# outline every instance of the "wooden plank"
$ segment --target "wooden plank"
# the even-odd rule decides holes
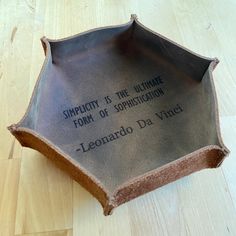
[[[47,159],[36,151],[28,150],[27,149],[23,151],[21,174],[20,172],[20,180],[16,218],[15,234],[21,234],[68,229],[72,228],[72,180],[65,174],[57,168]]]
[[[63,230],[61,231],[56,231],[44,232],[40,233],[26,234],[21,235],[22,236],[72,236],[72,232],[73,234],[72,230]],[[19,235],[15,235],[15,236],[19,236]]]
[[[230,155],[228,156],[224,162],[222,167],[224,175],[225,178],[228,186],[229,191],[235,207],[236,209],[236,147],[235,143],[236,131],[236,116],[227,116],[229,117],[225,117],[221,118],[222,135],[224,139],[223,139],[225,144],[230,150]]]
[[[106,217],[102,216],[102,209],[98,202],[89,193],[76,183],[74,183],[74,209],[73,220],[74,235],[145,235],[148,231],[148,235],[157,235],[157,231],[159,235],[213,235],[216,231],[218,235],[232,235],[236,234],[236,224],[235,226],[236,212],[231,197],[228,191],[227,184],[224,179],[222,171],[219,167],[218,169],[205,170],[184,178],[154,191],[136,199],[115,209],[113,215]]]
[[[20,159],[18,160],[1,160],[0,163],[0,235],[3,236],[12,236],[14,233],[14,227],[16,208],[17,202],[18,184],[20,169]]]
[[[108,217],[103,215],[103,211],[101,206],[97,200],[88,192],[78,184],[74,181],[73,188],[73,235],[91,235],[95,236],[104,235],[110,236],[111,235],[116,236],[123,235],[131,235],[130,227],[130,217],[128,213],[127,205],[123,205],[116,209],[114,214]]]
[[[227,188],[227,184],[224,179],[221,169],[214,169],[212,170],[204,170],[170,184],[154,191],[129,203],[129,209],[130,223],[134,235],[144,235],[146,231],[153,236],[157,234],[157,232],[161,235],[236,235],[236,224],[235,226],[236,213],[229,193]],[[222,204],[222,202],[227,203],[228,204]]]
[[[11,0],[9,1],[0,1],[0,20],[1,24],[0,31],[0,97],[1,104],[0,111],[1,122],[0,123],[0,135],[5,138],[0,138],[0,159],[9,159],[21,156],[21,151],[22,149],[18,142],[15,142],[14,138],[10,134],[6,127],[13,123],[18,122],[22,117],[28,104],[28,90],[29,86],[28,82],[30,73],[32,41],[33,35],[32,30],[34,22],[34,13],[30,12],[27,5],[21,1],[17,2]]]
[[[219,57],[220,63],[214,72],[214,79],[218,97],[219,97],[219,107],[220,115],[235,115],[236,113],[235,93],[236,85],[236,80],[234,80],[236,56],[235,44],[236,31],[229,26],[235,21],[235,3],[228,1],[221,2],[209,1],[184,1],[179,0],[177,1],[172,1],[172,7],[176,16],[177,26],[180,31],[184,46],[185,46],[203,55],[211,57]]]

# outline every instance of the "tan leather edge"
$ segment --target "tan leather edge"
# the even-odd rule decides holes
[[[61,41],[66,42],[68,40],[76,38],[79,36],[90,33],[91,32],[97,31],[105,29],[114,28],[118,28],[127,26],[132,24],[132,23],[137,19],[132,16],[134,15],[131,15],[130,21],[127,22],[127,23],[115,25],[106,26],[94,28],[71,36],[58,39],[50,39],[45,37],[45,36],[41,38],[43,39],[45,38],[49,43],[52,42],[63,42]]]
[[[98,199],[102,206],[104,211],[104,215],[110,215],[113,209],[122,204],[134,198],[180,178],[202,169],[218,167],[222,162],[226,155],[218,145],[210,145],[198,150],[161,167],[144,174],[133,179],[118,187],[116,191],[111,196],[100,183],[93,178],[87,171],[83,169],[70,158],[61,153],[54,146],[50,145],[37,135],[24,128],[17,128],[10,125],[9,129],[14,136],[18,139],[22,146],[30,147],[42,153],[56,164],[61,169],[65,171],[85,188],[94,196]]]
[[[217,98],[213,78],[212,73],[216,66],[219,62],[218,58],[214,58],[207,69],[206,73],[209,73],[209,77],[212,88],[214,99],[215,122],[216,124],[217,137],[221,147],[217,145],[210,145],[196,151],[187,155],[159,168],[144,174],[144,175],[135,178],[127,183],[125,183],[118,188],[113,194],[112,205],[115,206],[110,208],[107,214],[110,214],[114,208],[136,197],[153,190],[168,183],[172,182],[182,177],[190,174],[196,171],[206,168],[212,168],[219,167],[222,163],[225,158],[230,152],[228,148],[224,145],[221,134],[220,130],[219,115]],[[185,167],[181,166],[185,164]],[[172,175],[176,173],[176,176]],[[143,188],[139,188],[140,185]]]
[[[216,92],[215,86],[214,84],[213,77],[212,73],[213,71],[216,67],[219,62],[218,58],[215,58],[210,64],[208,70],[205,72],[209,72],[209,77],[212,89],[213,98],[214,102],[215,118],[216,127],[217,135],[219,142],[223,151],[226,155],[230,153],[229,149],[226,147],[222,139],[220,128],[219,115],[218,102]]]
[[[38,151],[44,155],[52,161],[57,166],[64,171],[80,184],[94,196],[98,199],[104,209],[109,205],[110,199],[109,195],[106,191],[104,186],[93,176],[89,173],[70,157],[64,153],[63,153],[53,145],[45,139],[41,137],[34,132],[29,129],[25,128],[18,128],[14,125],[7,127],[11,133],[15,136],[22,146],[32,148]]]
[[[103,207],[105,215],[111,214],[113,209],[118,206],[138,196],[155,189],[156,188],[199,170],[206,168],[218,167],[229,152],[227,148],[224,144],[221,137],[219,125],[219,120],[217,100],[215,89],[212,76],[212,72],[218,62],[218,58],[210,58],[199,55],[186,48],[151,30],[140,23],[137,19],[137,15],[131,15],[131,21],[125,24],[111,27],[119,27],[127,25],[135,21],[137,23],[142,27],[156,35],[203,59],[212,60],[208,68],[210,76],[210,80],[212,85],[215,104],[216,124],[218,138],[222,147],[220,147],[213,145],[198,150],[192,154],[187,155],[171,163],[147,173],[141,176],[137,177],[121,186],[114,192],[112,198],[105,190],[101,183],[97,182],[94,178],[77,164],[67,155],[57,150],[55,146],[49,144],[40,136],[26,128],[19,128],[20,124],[26,116],[32,103],[32,99],[37,88],[38,84],[48,62],[50,61],[51,53],[49,41],[55,42],[59,42],[66,39],[70,39],[89,32],[110,27],[102,27],[87,31],[70,37],[57,40],[50,40],[44,37],[41,39],[46,56],[44,62],[33,91],[29,105],[23,117],[16,125],[12,125],[7,127],[23,146],[30,147],[37,150],[42,153],[50,159],[60,168],[69,174],[92,194],[97,198]],[[176,174],[171,172],[173,172],[173,168],[176,168]],[[138,187],[142,184],[142,188]]]
[[[45,70],[47,65],[50,61],[52,57],[51,50],[50,42],[60,42],[65,40],[69,40],[88,33],[91,32],[104,29],[113,28],[117,28],[127,26],[132,24],[136,19],[136,15],[132,14],[134,15],[131,15],[130,21],[124,24],[117,25],[111,26],[100,27],[96,28],[86,31],[76,34],[72,36],[67,37],[56,40],[50,39],[44,36],[40,38],[45,55],[45,58],[37,79],[31,96],[30,101],[24,114],[20,121],[13,125],[17,126],[18,128],[27,115],[32,104],[33,100],[35,94],[40,80]]]
[[[113,194],[113,204],[114,208],[130,200],[153,190],[164,185],[174,181],[180,178],[188,175],[196,171],[206,168],[212,168],[219,167],[226,155],[221,148],[215,145],[210,145],[198,150],[159,168],[151,171],[128,182],[119,187]],[[107,212],[108,214],[111,212]],[[112,211],[112,209],[109,210]]]
[[[218,58],[212,58],[204,56],[201,55],[189,49],[184,46],[179,44],[174,41],[173,41],[165,36],[152,30],[146,26],[144,25],[139,21],[137,16],[135,14],[136,18],[135,16],[134,20],[139,26],[148,31],[154,35],[159,37],[169,42],[174,45],[179,46],[177,47],[181,48],[186,51],[193,55],[202,59],[212,61],[214,61]]]

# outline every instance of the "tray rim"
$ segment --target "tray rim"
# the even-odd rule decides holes
[[[55,40],[47,38],[44,36],[40,39],[45,53],[45,58],[36,82],[28,105],[25,113],[18,123],[10,125],[8,129],[18,140],[22,146],[30,147],[38,151],[53,161],[57,166],[63,170],[88,190],[92,194],[96,197],[103,207],[105,216],[111,214],[114,208],[130,200],[153,190],[163,185],[178,179],[184,176],[205,168],[210,168],[219,167],[229,152],[228,148],[224,145],[221,134],[220,129],[218,105],[215,87],[214,85],[212,73],[219,61],[217,57],[213,58],[203,56],[188,49],[183,46],[148,28],[138,21],[137,15],[132,14],[129,22],[124,24],[100,27],[89,30],[67,37]],[[50,43],[64,42],[92,32],[107,29],[125,27],[133,24],[134,22],[144,29],[161,38],[202,59],[211,61],[205,73],[209,71],[209,77],[213,95],[214,104],[215,120],[217,137],[220,145],[207,145],[162,166],[132,178],[117,187],[112,194],[108,192],[102,182],[90,173],[76,161],[64,152],[49,140],[42,135],[29,128],[21,127],[20,126],[22,122],[28,114],[38,87],[39,82],[46,68],[52,57]],[[197,169],[193,167],[187,174],[180,170],[180,175],[176,178],[167,181],[167,183],[157,185],[158,183],[145,189],[141,192],[137,192],[138,186],[147,184],[145,180],[157,177],[161,171],[168,173],[169,169],[182,164],[188,160],[197,161],[198,156],[202,156],[204,162],[210,161],[211,153],[215,153],[219,159],[217,163],[204,163]],[[76,177],[76,173],[69,173],[74,167],[79,173],[80,177]],[[34,142],[28,142],[26,137],[30,137]],[[37,143],[41,143],[45,146],[43,147],[38,146]],[[81,182],[81,176],[86,179]],[[65,159],[63,163],[61,157]],[[67,163],[71,166],[66,167]],[[55,159],[60,157],[59,161]]]

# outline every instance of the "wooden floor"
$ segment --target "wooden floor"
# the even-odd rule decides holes
[[[47,1],[25,0],[0,0],[0,232],[0,236],[17,235],[57,236],[87,235],[91,236],[102,235],[131,235],[135,236],[152,235],[195,235],[199,236],[206,235],[236,235],[236,1],[204,0],[141,1],[129,0],[110,1],[54,0]],[[75,34],[93,28],[102,26],[120,24],[128,21],[131,13],[136,13],[140,21],[146,26],[164,35],[196,52],[206,56],[220,58],[220,63],[214,72],[214,77],[218,98],[222,136],[226,145],[232,151],[220,168],[211,170],[204,170],[165,186],[117,208],[112,216],[108,217],[103,216],[102,209],[98,202],[81,186],[59,170],[43,156],[37,152],[26,148],[22,148],[5,127],[20,120],[26,109],[36,80],[45,57],[39,40],[43,35],[56,39]]]

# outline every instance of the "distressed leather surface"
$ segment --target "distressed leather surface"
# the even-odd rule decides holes
[[[63,40],[54,41],[43,38],[42,42],[47,56],[28,109],[26,114],[18,124],[10,127],[12,132],[24,146],[29,146],[40,151],[65,170],[97,197],[104,207],[105,214],[109,214],[114,207],[155,188],[200,169],[210,167],[217,167],[222,161],[228,151],[223,144],[220,136],[216,98],[212,78],[212,71],[217,63],[216,59],[204,58],[185,49],[159,35],[153,33],[133,18],[128,24],[116,27],[109,27],[85,33]],[[105,117],[101,117],[100,110],[108,112]]]

